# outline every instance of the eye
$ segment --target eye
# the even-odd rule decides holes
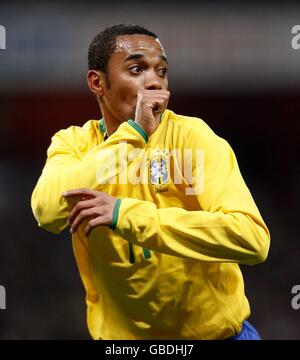
[[[158,70],[159,76],[165,77],[167,74],[168,69],[166,68],[161,68]]]
[[[135,66],[131,66],[129,69],[130,72],[134,74],[137,74],[141,72],[142,70],[142,68],[138,65],[133,65]]]

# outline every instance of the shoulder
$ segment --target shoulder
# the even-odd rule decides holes
[[[98,144],[99,140],[99,120],[90,120],[81,126],[69,126],[68,128],[62,129],[57,132],[52,136],[51,140],[50,151],[58,147],[66,147],[80,153],[83,153],[87,151],[92,147]]]
[[[214,130],[202,119],[198,117],[194,117],[182,115],[177,114],[172,111],[168,110],[168,120],[174,123],[174,126],[178,127],[179,132],[186,138],[188,143],[192,145],[193,144],[198,144],[200,147],[221,142],[227,142],[216,134]]]
[[[229,143],[223,138],[217,135],[204,120],[196,117],[193,117],[178,115],[170,111],[169,116],[169,120],[177,124],[180,128],[179,132],[184,136],[187,148],[195,150],[204,150],[204,157],[205,163],[212,167],[216,166],[216,164],[229,164],[229,166],[236,162],[236,157],[234,151]]]
[[[68,127],[69,128],[62,129],[57,132],[53,135],[53,138],[58,137],[62,139],[69,140],[85,137],[87,138],[95,136],[99,130],[99,120],[89,120],[81,126],[77,126],[73,125]]]

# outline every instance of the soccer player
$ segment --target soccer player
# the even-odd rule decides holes
[[[106,29],[95,37],[90,46],[88,55],[89,69],[87,76],[89,88],[97,96],[103,119],[87,121],[82,127],[72,126],[53,135],[45,166],[32,195],[32,210],[40,226],[57,234],[68,226],[71,232],[76,260],[87,295],[87,321],[91,336],[96,339],[260,339],[258,333],[246,320],[250,314],[250,307],[244,292],[244,284],[239,264],[253,265],[263,262],[267,257],[270,239],[269,232],[241,175],[234,152],[226,141],[215,134],[203,120],[176,114],[167,108],[169,97],[167,72],[168,64],[165,52],[157,36],[143,27],[132,25],[116,25]]]

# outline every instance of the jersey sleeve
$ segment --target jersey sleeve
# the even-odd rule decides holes
[[[121,159],[119,155],[120,146],[126,146],[127,151],[138,148],[143,148],[147,141],[147,134],[137,125],[131,120],[120,125],[116,132],[109,137],[105,142],[94,147],[82,157],[79,150],[80,146],[86,146],[87,138],[79,136],[79,131],[82,128],[73,127],[59,132],[53,136],[51,144],[47,152],[47,159],[44,168],[31,197],[31,204],[34,215],[40,226],[52,232],[57,233],[61,232],[67,225],[67,219],[69,212],[69,205],[66,200],[61,194],[65,191],[80,188],[87,188],[100,191],[104,191],[107,184],[114,181],[122,167],[120,163]]]
[[[201,148],[204,152],[204,174],[200,174],[196,164],[195,155],[192,159],[194,178],[204,175],[203,191],[195,195],[185,195],[197,197],[200,210],[191,211],[181,208],[174,207],[159,209],[154,203],[140,200],[126,198],[121,201],[116,227],[116,231],[124,238],[133,244],[170,255],[203,261],[220,262],[233,262],[247,264],[256,264],[265,260],[268,253],[270,241],[270,234],[241,175],[234,152],[226,141],[216,135],[208,128],[202,129],[197,134],[197,126],[187,136],[189,146],[194,153]]]

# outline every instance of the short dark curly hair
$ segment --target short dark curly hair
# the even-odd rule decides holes
[[[139,25],[127,24],[119,24],[107,28],[95,36],[93,40],[90,45],[88,53],[88,64],[89,70],[99,70],[106,74],[108,69],[108,63],[111,56],[115,50],[116,44],[116,38],[121,35],[134,35],[138,34],[150,36],[154,38],[159,38],[156,34]]]

